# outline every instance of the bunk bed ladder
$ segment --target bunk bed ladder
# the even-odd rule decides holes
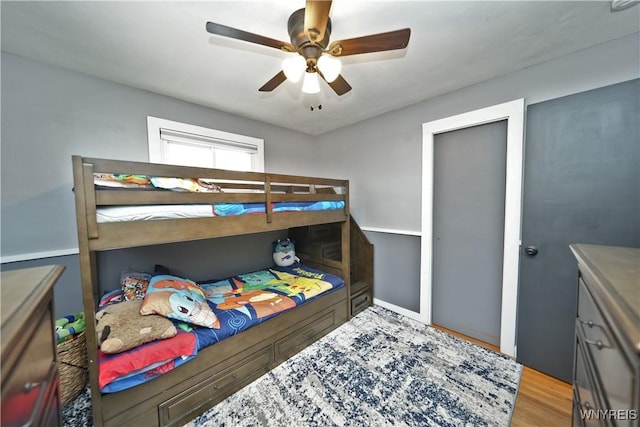
[[[303,263],[314,267],[343,277],[349,289],[349,314],[351,318],[373,304],[373,292],[374,274],[373,270],[374,254],[374,247],[353,217],[350,215],[350,220],[342,223],[323,224],[294,228],[290,229],[290,235],[296,243],[296,251]]]
[[[353,217],[351,215],[350,220],[350,300],[350,315],[354,316],[368,307],[372,305],[373,301],[374,265],[374,247]]]

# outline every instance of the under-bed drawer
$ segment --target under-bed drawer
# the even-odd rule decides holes
[[[211,401],[227,395],[234,388],[238,389],[247,384],[268,371],[272,361],[271,345],[264,347],[247,357],[235,363],[228,368],[202,383],[196,385],[165,402],[159,405],[159,413],[162,426],[182,425],[196,415],[203,412],[203,409],[211,406]]]
[[[372,292],[368,291],[352,298],[351,301],[351,315],[354,316],[362,311],[371,305],[371,293]]]
[[[275,353],[276,361],[284,361],[324,335],[330,330],[336,326],[336,321],[335,312],[332,311],[322,316],[317,318],[310,323],[281,339],[275,342]]]

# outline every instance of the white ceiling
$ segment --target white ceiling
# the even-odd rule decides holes
[[[319,98],[322,109],[310,111],[308,104],[317,100],[303,98],[299,83],[285,82],[271,93],[259,93],[258,88],[280,71],[281,61],[287,54],[271,48],[211,35],[204,30],[207,20],[288,42],[287,19],[292,12],[304,6],[304,0],[165,2],[24,1],[1,3],[1,43],[4,51],[268,123],[316,135],[476,83],[627,35],[638,32],[640,25],[640,6],[612,13],[608,1],[370,1],[334,0],[331,12],[333,41],[408,27],[413,31],[406,50],[344,57],[342,74],[354,89],[339,98],[323,81]]]

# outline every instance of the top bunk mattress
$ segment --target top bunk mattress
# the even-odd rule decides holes
[[[266,203],[220,203],[218,204],[157,205],[121,206],[113,206],[101,207],[97,209],[97,223],[103,223],[169,219],[198,218],[220,216],[234,216],[250,214],[266,213]],[[337,210],[344,209],[345,205],[344,201],[315,201],[313,202],[276,202],[271,204],[272,212],[291,212]]]
[[[310,201],[279,201],[268,203],[262,202],[204,203],[182,204],[133,204],[106,206],[99,206],[96,210],[98,223],[141,221],[163,219],[176,219],[227,216],[267,213],[266,205],[270,207],[270,212],[300,212],[334,210],[345,209],[345,200],[312,200]],[[181,178],[159,177],[141,175],[94,173],[93,179],[96,190],[153,191],[165,191],[185,193],[198,193],[219,194],[228,192],[219,185],[226,185],[221,182],[196,178]],[[241,183],[240,187],[245,189],[240,192],[248,197],[259,194],[258,187]],[[227,183],[234,194],[239,190],[232,185]]]

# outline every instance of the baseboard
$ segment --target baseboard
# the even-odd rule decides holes
[[[405,316],[412,319],[426,324],[425,320],[420,316],[420,313],[412,311],[396,305],[387,302],[376,298],[374,298],[373,302],[375,304],[392,311]]]

